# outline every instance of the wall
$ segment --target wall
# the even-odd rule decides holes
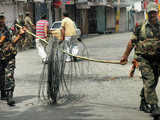
[[[14,4],[10,3],[1,3],[0,6],[0,12],[4,12],[4,14],[6,18],[6,24],[9,28],[11,26],[16,18],[17,14],[16,10],[16,6]]]
[[[106,9],[105,11],[106,7],[104,6],[100,6],[96,7],[96,12],[97,26],[97,32],[100,33],[105,33],[106,31],[106,14],[105,16]]]
[[[47,14],[48,17],[48,11],[47,4],[45,3],[41,3],[37,2],[36,4],[35,2],[35,15],[36,13],[35,19],[36,23],[39,19],[40,20],[42,14]]]

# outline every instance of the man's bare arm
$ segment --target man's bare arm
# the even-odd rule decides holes
[[[128,56],[129,56],[131,52],[134,47],[131,39],[128,43],[128,44],[122,57],[120,61],[122,65],[123,64],[126,64],[128,60]]]
[[[65,34],[65,27],[62,27],[61,32],[61,38],[62,36],[61,40],[64,40]]]
[[[44,30],[46,39],[48,36],[48,29],[47,25],[44,25]]]

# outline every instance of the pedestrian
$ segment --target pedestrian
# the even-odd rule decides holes
[[[24,18],[26,28],[31,32],[33,32],[35,28],[35,25],[34,25],[30,16],[30,12],[26,12],[25,20]],[[25,37],[25,47],[34,48],[35,46],[35,44],[33,36],[29,34],[26,34]]]
[[[64,12],[63,15],[63,19],[61,24],[62,30],[61,28],[62,38],[60,39],[64,40],[65,48],[66,52],[71,53],[73,53],[73,44],[76,40],[75,35],[76,37],[76,31],[75,24],[71,19],[70,17],[69,19],[69,15],[68,12]],[[70,56],[66,55],[66,60],[64,61],[68,62],[72,61],[72,58]],[[74,51],[76,51],[75,49]]]
[[[150,2],[147,7],[148,19],[144,23],[137,26],[136,27],[134,31],[131,39],[128,44],[126,49],[121,59],[121,64],[126,64],[128,60],[128,57],[133,48],[135,48],[136,60],[138,61],[139,65],[139,69],[141,72],[143,83],[143,87],[141,91],[141,99],[140,110],[149,113],[151,113],[152,116],[158,116],[160,115],[160,111],[158,105],[158,98],[156,92],[156,87],[158,83],[158,79],[160,74],[160,23],[157,16],[158,14],[158,6],[154,2]]]
[[[21,29],[19,33],[19,35],[18,33],[14,39],[13,40],[10,34],[8,29],[5,24],[5,17],[4,15],[0,15],[0,86],[1,96],[1,100],[7,100],[7,104],[11,106],[12,106],[16,103],[15,102],[13,99],[13,94],[15,86],[14,72],[15,68],[15,57],[17,53],[16,48],[15,46],[18,41],[21,37],[24,32],[25,31]]]
[[[45,43],[39,39],[39,38],[43,39],[47,41],[48,37],[48,30],[49,24],[47,20],[47,15],[45,14],[43,15],[42,15],[40,20],[38,22],[37,20],[36,27],[36,37],[37,35],[36,40],[36,47],[38,51],[39,55],[41,58],[43,63],[47,63],[47,58],[46,47],[46,43]]]

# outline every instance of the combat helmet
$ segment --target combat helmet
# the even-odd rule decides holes
[[[147,13],[152,12],[150,11],[154,11],[158,12],[158,5],[154,2],[150,2],[147,6]]]

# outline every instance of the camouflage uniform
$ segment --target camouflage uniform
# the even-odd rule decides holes
[[[145,99],[146,103],[151,104],[157,104],[158,102],[158,100],[157,95],[155,90],[157,85],[160,71],[160,32],[160,24],[159,22],[155,25],[154,26],[149,23],[149,21],[146,21],[144,24],[137,26],[132,36],[132,42],[134,47],[135,45],[135,50],[136,58],[139,63],[139,68],[141,72],[144,86],[141,92],[141,97]]]
[[[15,57],[17,53],[15,46],[12,41],[11,38],[10,34],[7,28],[5,27],[4,29],[0,31],[0,37],[3,36],[7,37],[5,39],[0,46],[0,83],[1,97],[7,96],[13,94],[14,89],[15,85],[14,75],[15,63]]]
[[[29,34],[25,34],[25,41],[24,46],[33,47],[34,47],[35,44],[33,40],[33,36]],[[33,32],[33,28],[32,30],[34,24],[32,22],[31,18],[28,16],[26,16],[24,20],[25,21],[25,25],[30,32]]]
[[[15,62],[15,58],[10,59],[12,60],[5,61],[1,61],[0,66],[0,74],[1,72],[0,77],[0,85],[1,85],[0,87],[1,91],[5,92],[5,93],[9,91],[13,91],[12,92],[14,91],[15,83],[14,76]]]

